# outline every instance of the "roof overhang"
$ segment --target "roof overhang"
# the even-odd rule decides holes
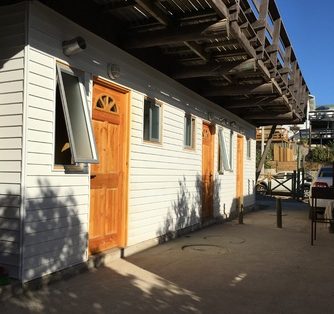
[[[56,0],[40,0],[41,2],[162,72],[199,94],[256,126],[264,125],[302,123],[305,119],[309,91],[301,72],[296,57],[274,0],[119,0]]]

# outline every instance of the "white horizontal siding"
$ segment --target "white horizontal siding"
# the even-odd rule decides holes
[[[215,191],[215,195],[217,195],[217,198],[215,202],[215,212],[220,215],[224,217],[229,217],[232,212],[236,210],[235,206],[236,184],[236,165],[237,139],[237,135],[234,131],[232,140],[233,142],[232,170],[230,171],[224,170],[223,174],[219,174],[216,171],[215,181],[216,185],[220,187],[220,192]],[[230,142],[230,130],[227,128],[223,128],[223,133],[225,140],[227,152],[229,158]],[[216,144],[215,147],[215,169],[218,170],[218,147],[219,149],[218,140],[218,135],[215,139]]]
[[[67,243],[65,240],[61,246],[63,248],[62,254],[57,253],[53,252],[48,254],[42,251],[44,253],[30,258],[27,257],[25,260],[27,266],[24,271],[23,276],[27,281],[45,275],[58,271],[59,269],[63,269],[83,262],[87,259],[86,254],[86,250],[82,248],[84,248],[87,244],[81,240],[80,242],[76,242],[72,240]],[[75,252],[73,252],[69,249],[64,249],[64,248],[68,247],[75,247],[77,248]],[[58,253],[60,250],[59,246],[55,248]],[[82,239],[85,235],[83,234],[78,234]],[[71,235],[72,238],[75,235]]]
[[[79,216],[77,212],[70,213],[68,211],[66,217],[57,217],[49,219],[41,219],[37,221],[29,222],[25,221],[25,233],[30,234],[36,233],[63,228],[71,227],[72,226],[79,225],[82,223],[87,223],[87,213],[81,214]]]
[[[3,104],[5,105],[15,103],[22,103],[23,101],[23,92],[15,92],[11,93],[7,93],[1,94],[0,92],[0,102],[1,106]]]
[[[201,147],[202,119],[207,117],[206,111],[215,111],[222,115],[226,112],[149,67],[55,13],[37,2],[30,2],[31,10],[29,34],[29,57],[27,103],[27,122],[26,209],[24,279],[28,280],[82,261],[85,255],[89,200],[89,176],[85,174],[66,174],[62,171],[54,171],[53,165],[54,112],[55,100],[55,61],[60,60],[86,72],[86,79],[92,75],[106,77],[107,65],[113,55],[113,62],[119,64],[122,70],[122,77],[116,82],[131,89],[131,122],[128,227],[128,244],[132,245],[155,237],[163,233],[195,223],[200,214],[200,186],[202,169],[202,154]],[[162,106],[162,140],[160,144],[143,142],[143,99],[146,94],[164,102]],[[196,116],[196,137],[194,150],[186,150],[183,146],[183,134],[184,112],[188,111]],[[87,42],[87,49],[73,58],[67,58],[62,54],[61,41],[82,35]],[[224,192],[220,191],[227,204],[235,193],[235,183],[232,189],[224,187]],[[228,187],[235,182],[233,171],[222,178]],[[8,104],[16,104],[19,95],[15,95]],[[87,95],[91,96],[91,90],[87,90]],[[54,245],[55,251],[48,250]],[[221,200],[219,207],[224,206]],[[165,95],[159,91],[166,91]]]
[[[18,174],[21,170],[21,162],[19,161],[1,161],[0,166],[0,172],[4,173],[11,172],[18,172]]]
[[[256,139],[250,139],[251,143],[250,145],[251,147],[251,154],[250,158],[247,158],[247,143],[245,138],[244,147],[244,153],[245,157],[244,168],[244,188],[243,186],[244,194],[244,206],[246,207],[253,206],[255,202],[255,189],[256,169]]]
[[[1,64],[2,62],[3,64],[0,70],[2,74],[13,71],[16,71],[17,74],[17,70],[23,69],[24,65],[24,60],[23,56],[19,57],[15,56],[16,58],[14,59],[13,60],[11,56],[8,56],[8,59],[1,60]],[[14,80],[19,80],[20,78],[22,79],[20,75],[18,75]],[[6,84],[6,82],[4,83],[3,81],[3,84]],[[11,80],[12,81],[13,81],[13,77]]]
[[[1,173],[0,176],[0,196],[3,203],[8,197],[9,197],[13,195],[20,196],[20,192],[21,184],[20,184],[21,179],[20,174],[17,175],[13,173],[10,174],[5,176],[4,177]],[[9,180],[10,179],[6,179],[12,175],[13,179]],[[6,181],[6,183],[1,183],[1,181]],[[15,184],[15,181],[19,183]]]
[[[38,153],[32,152],[28,152],[27,154],[27,158],[26,160],[27,164],[35,164],[33,165],[40,164],[44,164],[49,165],[51,164],[53,160],[53,156],[50,152],[50,154],[43,153],[45,152]]]
[[[1,151],[0,160],[0,161],[17,160],[21,160],[21,150],[19,149],[6,149]]]
[[[25,206],[26,212],[24,230],[25,243],[24,254],[24,280],[29,280],[73,264],[81,262],[86,258],[89,202],[89,176],[85,174],[65,174],[64,170],[54,170],[53,154],[55,102],[55,58],[30,47],[29,52],[28,82],[27,99],[28,104],[26,133],[27,137],[26,174],[26,191]],[[30,32],[30,41],[37,41],[42,39],[36,37],[36,32]],[[65,257],[62,262],[60,257]]]
[[[43,217],[43,221],[48,221],[54,219],[65,218],[69,217],[69,212],[71,212],[72,216],[75,216],[84,214],[88,214],[88,210],[89,206],[88,204],[79,204],[74,206],[72,205],[71,204],[70,208],[67,206],[63,206],[61,203],[60,207],[44,208],[40,208],[32,210],[27,210],[26,215],[26,219],[24,220],[28,223],[33,222],[39,222],[41,221],[41,217]],[[55,208],[57,208],[57,210],[55,213]]]
[[[23,80],[23,73],[24,73],[23,69],[15,69],[11,71],[3,71],[3,68],[2,71],[0,73],[0,83],[3,84],[7,82],[19,82]],[[1,87],[1,91],[3,91],[2,89],[3,85],[0,85]]]
[[[45,243],[41,243],[37,244],[33,247],[29,247],[25,252],[26,256],[25,264],[28,269],[35,269],[41,267],[47,263],[51,264],[58,263],[59,256],[56,252],[62,250],[67,259],[72,255],[73,255],[70,249],[66,250],[63,249],[69,244],[62,239],[57,239],[55,240],[49,241]],[[82,235],[78,235],[77,237],[72,236],[71,241],[71,245],[80,248],[76,251],[81,251],[79,256],[82,256],[82,262],[85,255],[84,256],[85,251],[84,247],[85,243],[83,243],[82,239]],[[43,258],[41,258],[40,252],[43,252]],[[62,258],[63,256],[59,257]]]
[[[23,117],[24,66],[25,24],[25,4],[17,4],[17,5],[1,7],[0,18],[0,127],[0,264],[4,265],[8,270],[11,276],[15,278],[19,278],[20,244],[20,226],[21,222],[20,211],[21,189],[22,155]]]
[[[220,191],[214,194],[219,198],[215,200],[215,212],[228,218],[236,209],[236,203],[235,201],[237,176],[237,133],[233,132],[233,154],[232,171],[224,171],[223,174],[216,173],[215,184],[220,187]],[[244,136],[243,157],[243,187],[244,207],[248,207],[253,206],[255,201],[254,188],[256,157],[256,142],[255,138],[251,138],[251,158],[247,158],[247,149],[246,136]],[[225,137],[226,146],[229,153],[230,141],[230,130],[226,128],[223,128],[223,133]],[[216,138],[215,161],[215,169],[218,170],[218,135]]]
[[[5,152],[8,149],[12,150],[13,149],[21,149],[22,145],[22,138],[0,138],[0,150]],[[1,125],[0,127],[1,129]]]
[[[7,126],[9,127],[3,126],[0,130],[0,138],[18,138],[22,137],[22,127],[21,125],[19,126]]]
[[[169,231],[173,231],[178,228],[188,226],[199,221],[200,211],[200,200],[198,183],[200,179],[202,169],[201,156],[201,133],[202,123],[201,119],[196,118],[196,150],[184,150],[184,119],[185,111],[165,103],[162,106],[162,142],[158,144],[143,141],[142,137],[143,131],[143,106],[144,100],[143,96],[133,93],[132,98],[131,132],[130,171],[130,196],[129,223],[129,245],[157,237]],[[186,221],[181,227],[180,223],[181,219]],[[197,218],[191,221],[192,214]]]
[[[21,114],[22,112],[22,103],[12,104],[7,104],[5,103],[1,105],[1,108],[0,115],[6,115]]]

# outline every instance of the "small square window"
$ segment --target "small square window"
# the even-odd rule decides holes
[[[144,102],[144,116],[143,125],[144,123],[143,132],[143,137],[145,141],[160,142],[161,142],[161,105],[157,104],[154,99],[148,98],[146,98]]]
[[[80,73],[64,65],[57,64],[56,106],[55,129],[55,159],[54,161],[56,165],[69,165],[77,163],[98,163],[96,147],[85,94],[84,86],[81,80]]]
[[[188,114],[186,114],[184,118],[184,145],[187,149],[188,148],[194,149],[195,145],[195,118]]]

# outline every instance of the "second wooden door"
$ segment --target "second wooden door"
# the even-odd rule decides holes
[[[213,213],[213,153],[213,128],[209,125],[203,123],[202,136],[202,190],[203,188],[202,197],[202,219],[205,220],[213,217]]]

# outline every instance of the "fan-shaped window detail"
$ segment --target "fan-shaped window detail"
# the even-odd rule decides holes
[[[109,113],[118,113],[118,109],[114,99],[111,96],[103,94],[98,99],[95,104],[95,108]]]

